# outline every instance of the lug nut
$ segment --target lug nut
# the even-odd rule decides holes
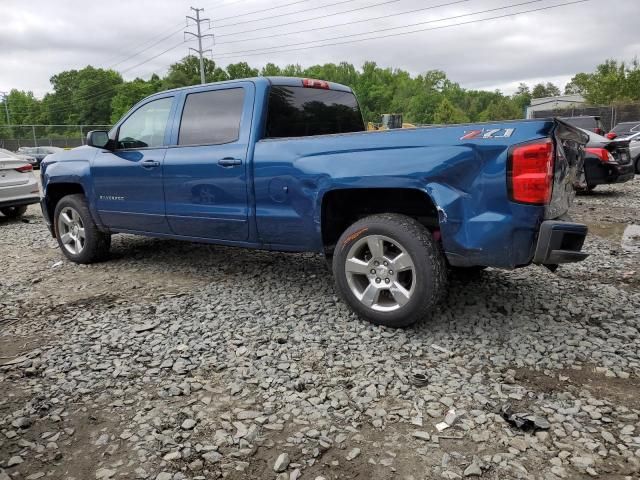
[[[391,269],[389,272],[390,275],[393,275],[393,271]]]
[[[390,279],[388,278],[386,278],[385,281],[386,284],[389,284],[390,283]]]
[[[384,263],[384,266],[388,266],[388,262],[386,260]]]
[[[377,261],[375,261],[374,264],[375,266],[379,266],[381,264]]]
[[[375,269],[371,269],[370,273],[373,274],[377,273],[376,272],[376,270]]]
[[[376,283],[381,283],[381,279],[380,278],[376,278]]]

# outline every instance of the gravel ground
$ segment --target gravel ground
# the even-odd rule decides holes
[[[640,235],[629,226],[640,219],[640,180],[626,184],[602,188],[577,200],[572,215],[593,227],[586,247],[593,255],[585,262],[560,268],[555,275],[538,266],[511,272],[489,270],[473,278],[453,278],[448,297],[430,320],[407,330],[388,330],[360,321],[337,299],[329,272],[320,256],[275,254],[125,236],[115,236],[111,261],[86,267],[66,262],[48,234],[36,206],[31,206],[24,222],[0,218],[0,479],[106,479],[129,478],[171,480],[187,478],[272,479],[416,479],[478,477],[490,479],[638,478],[640,467]]]

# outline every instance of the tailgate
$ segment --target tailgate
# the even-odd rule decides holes
[[[567,213],[575,196],[575,184],[579,171],[583,168],[584,158],[584,148],[589,139],[588,135],[560,119],[555,118],[552,134],[555,148],[554,179],[553,194],[545,213],[545,219],[558,219]]]

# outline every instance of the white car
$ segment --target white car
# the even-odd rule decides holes
[[[3,151],[0,154],[0,212],[4,215],[11,218],[17,218],[25,213],[28,205],[40,202],[39,188],[35,177],[33,174],[33,166],[25,160],[10,152]]]

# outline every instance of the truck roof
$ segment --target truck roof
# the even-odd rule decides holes
[[[252,82],[256,84],[262,84],[266,86],[279,86],[302,87],[304,78],[279,76],[267,76],[265,77],[255,77],[230,80],[205,84],[200,84],[158,92],[152,96],[163,94],[167,92],[176,92],[189,90],[199,88],[206,85],[228,85],[241,82]],[[332,82],[326,82],[329,86],[329,90],[335,90],[339,91],[352,92],[350,87],[340,84]]]

